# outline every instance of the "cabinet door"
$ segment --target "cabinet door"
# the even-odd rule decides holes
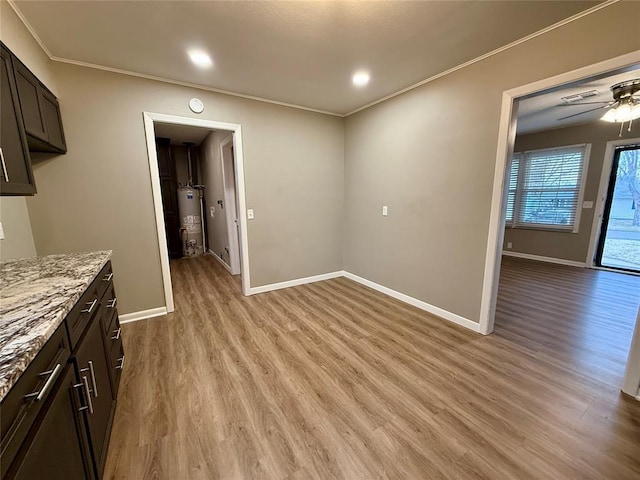
[[[14,82],[12,62],[10,53],[3,47],[1,47],[0,70],[1,81],[0,90],[1,117],[0,122],[0,176],[1,180],[0,193],[4,195],[33,195],[36,191],[25,134],[23,127],[16,87]]]
[[[27,134],[48,143],[48,137],[41,101],[43,90],[37,78],[18,60],[14,58],[14,68],[16,84],[20,102],[25,131]]]
[[[102,473],[106,456],[107,446],[115,403],[111,387],[109,369],[103,338],[103,331],[101,325],[101,316],[106,313],[101,309],[89,327],[85,335],[80,341],[75,360],[79,383],[85,383],[89,386],[92,408],[93,412],[87,412],[87,423],[98,475]]]
[[[75,375],[73,369],[67,366],[57,389],[51,396],[47,407],[41,413],[40,423],[34,426],[33,431],[25,442],[16,460],[9,470],[5,479],[18,480],[78,480],[95,478],[87,448],[88,444],[83,422],[79,412],[82,408],[79,393],[75,387]]]
[[[61,117],[60,112],[59,104],[55,96],[49,91],[42,89],[41,105],[46,129],[48,136],[48,141],[51,146],[62,152],[66,152],[66,146]]]

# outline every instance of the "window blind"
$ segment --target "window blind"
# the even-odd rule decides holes
[[[514,155],[512,162],[507,208],[507,222],[511,216],[511,226],[527,226],[548,227],[565,230],[574,230],[578,216],[585,159],[586,145],[531,151]]]
[[[510,169],[508,191],[507,196],[506,219],[508,224],[513,224],[513,216],[515,208],[515,203],[518,180],[519,172],[520,154],[515,154],[511,160]]]

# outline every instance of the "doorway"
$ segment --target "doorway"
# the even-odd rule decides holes
[[[505,230],[509,193],[509,165],[514,153],[519,101],[525,98],[537,95],[541,92],[560,89],[569,84],[591,78],[602,78],[615,71],[626,71],[637,70],[640,63],[640,52],[634,52],[583,68],[506,91],[503,94],[496,160],[487,253],[485,261],[485,271],[480,319],[480,333],[487,334],[493,332],[498,300],[498,287],[501,270],[503,247],[509,247],[505,243]],[[631,393],[627,386],[640,384],[640,357],[631,355],[627,357],[627,371],[624,378],[624,392],[636,394],[637,386]],[[577,208],[594,208],[590,200],[583,205],[579,203]],[[634,336],[634,345],[638,344],[640,333],[637,327]],[[589,253],[595,249],[595,241],[589,247]],[[590,266],[592,263],[583,261],[581,266]],[[589,273],[589,269],[578,269]],[[622,277],[631,277],[628,275],[618,275]],[[525,292],[528,296],[531,292]]]
[[[166,314],[174,311],[174,305],[169,256],[169,251],[165,223],[161,182],[161,177],[158,165],[158,154],[157,150],[155,125],[162,124],[200,128],[223,132],[230,136],[230,143],[233,147],[235,188],[236,192],[238,244],[242,291],[245,296],[250,295],[250,276],[246,216],[238,213],[246,211],[246,201],[244,181],[244,168],[241,125],[222,122],[148,112],[143,112],[148,158],[160,258],[166,309]],[[206,204],[207,209],[203,208],[203,212],[211,212],[210,205]]]
[[[615,148],[600,231],[600,235],[596,255],[596,265],[600,267],[633,273],[640,273],[640,145],[634,144]]]

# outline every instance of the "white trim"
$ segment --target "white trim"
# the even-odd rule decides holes
[[[480,333],[487,334],[493,331],[500,265],[500,256],[502,252],[505,224],[504,220],[506,204],[505,197],[505,172],[508,159],[513,151],[513,141],[515,137],[516,110],[514,108],[514,99],[520,97],[549,89],[563,84],[580,80],[617,69],[634,65],[640,62],[640,49],[636,51],[588,66],[515,88],[503,92],[496,157],[487,243],[480,315]]]
[[[216,130],[224,130],[233,132],[236,172],[236,189],[241,212],[245,212],[245,192],[241,125],[237,124],[148,112],[143,112],[151,184],[162,273],[166,306],[169,313],[174,311],[174,305],[164,219],[155,138],[154,122],[191,126]],[[246,216],[241,214],[239,218],[241,243],[241,257],[242,287],[243,295],[249,295],[250,277]]]
[[[229,268],[232,275],[240,274],[240,249],[238,235],[238,229],[236,221],[240,214],[237,207],[238,204],[235,184],[233,184],[233,192],[226,185],[231,184],[225,164],[228,160],[226,157],[225,150],[229,144],[232,144],[233,138],[231,134],[221,142],[219,147],[223,190],[225,210],[225,218],[227,229],[227,243],[229,250],[228,254],[229,258]],[[235,172],[235,160],[229,151],[231,166]]]
[[[581,12],[515,41],[461,64],[416,83],[396,92],[390,94],[347,113],[342,116],[346,117],[402,94],[449,74],[469,66],[521,44],[572,22],[618,2],[620,0],[609,0]]]
[[[620,0],[607,0],[595,6],[506,45],[416,83],[344,114],[336,113],[268,99],[262,97],[252,96],[191,83],[178,81],[156,76],[147,75],[130,71],[118,69],[100,65],[77,61],[52,55],[24,16],[12,0],[6,0],[48,57],[53,61],[65,63],[142,78],[189,87],[242,98],[329,115],[336,116],[344,118],[375,105],[466,67],[521,44],[584,17],[618,2]]]
[[[616,147],[634,144],[640,144],[640,138],[624,139],[620,139],[607,142],[604,157],[597,197],[594,203],[594,213],[588,250],[585,261],[588,267],[595,268],[595,254],[600,235],[602,224],[602,218],[604,211],[609,185],[614,156]]]
[[[639,309],[629,352],[625,373],[623,381],[622,391],[632,396],[640,395],[640,311]]]
[[[574,225],[572,231],[575,234],[579,233],[580,222],[582,217],[583,203],[590,163],[591,148],[593,144],[589,143],[584,146],[584,154],[583,163],[581,171],[581,182],[576,209],[576,215],[574,219]]]
[[[277,105],[333,116],[344,117],[344,115],[337,113],[269,99],[230,91],[193,83],[170,79],[165,77],[151,75],[85,62],[70,59],[53,55],[49,50],[14,2],[14,0],[7,0],[8,3],[50,60],[58,62],[126,75],[151,80],[213,92]]]
[[[327,280],[344,276],[344,271],[337,271],[333,272],[286,281],[277,283],[250,288],[250,295],[258,294],[281,289]]]
[[[211,255],[212,256],[230,273],[232,273],[231,268],[223,259],[212,250],[208,248],[207,254]]]
[[[575,267],[585,268],[586,264],[583,262],[573,261],[559,258],[542,256],[531,254],[517,252],[511,251],[503,251],[501,255],[520,258],[532,260],[549,263],[565,265]]]
[[[156,317],[166,315],[168,312],[166,307],[158,307],[156,308],[119,315],[119,320],[120,324],[124,324],[138,321]]]
[[[591,266],[590,269],[597,270],[605,271],[620,274],[636,276],[640,276],[640,272],[635,271],[631,270],[625,270],[607,267]]]
[[[353,274],[345,271],[344,277],[366,286],[404,302],[445,320],[452,322],[478,333],[480,332],[480,325],[476,322],[428,303],[394,290]]]

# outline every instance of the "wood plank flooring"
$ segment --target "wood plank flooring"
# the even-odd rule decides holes
[[[505,258],[502,273],[495,333],[485,338],[343,278],[242,298],[239,284],[211,256],[171,262],[177,312],[167,316],[125,325],[122,329],[127,356],[106,470],[106,479],[348,479],[640,479],[640,403],[618,393],[640,292],[640,278]]]

